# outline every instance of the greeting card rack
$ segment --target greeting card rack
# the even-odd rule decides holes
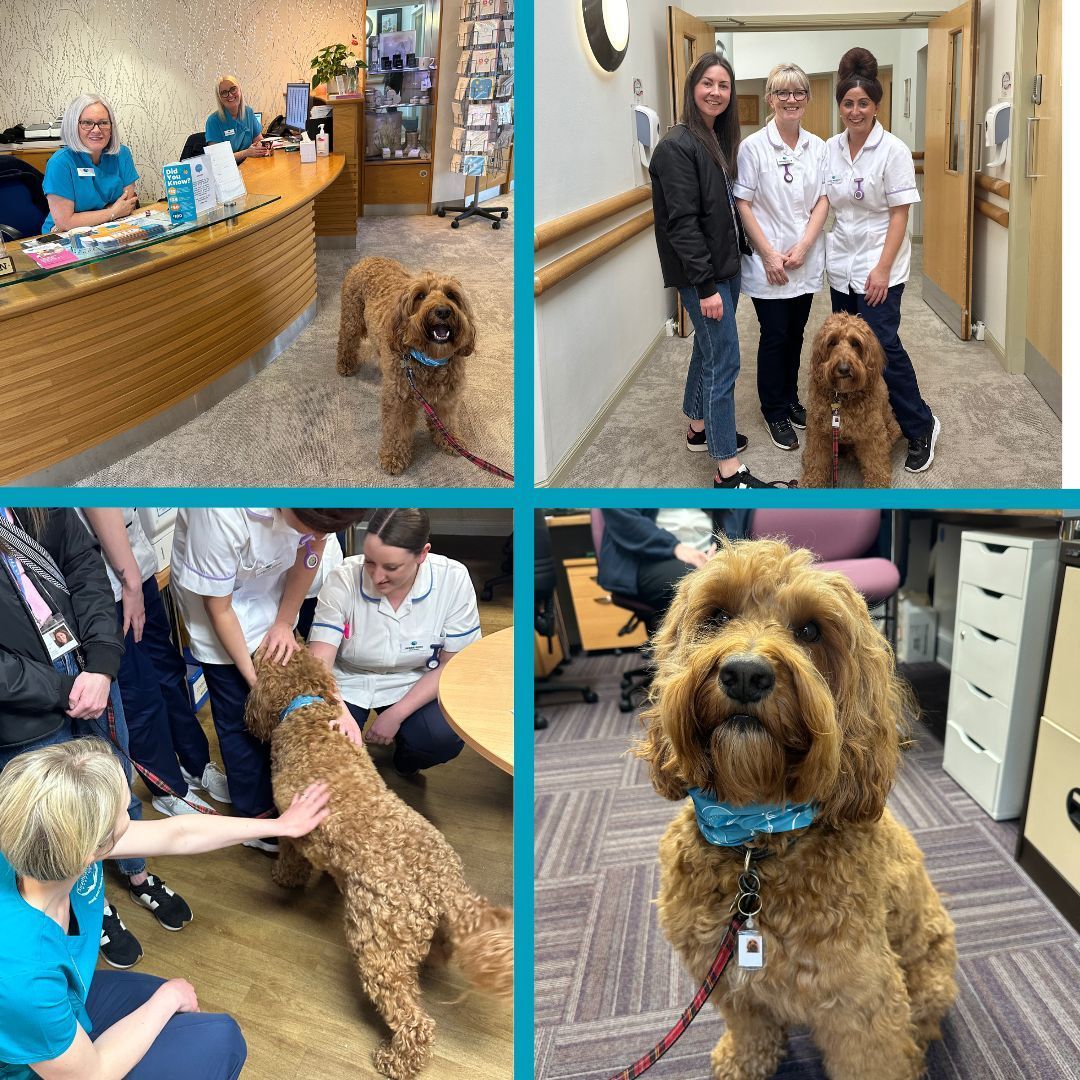
[[[457,78],[451,107],[453,122],[450,169],[473,179],[472,202],[466,190],[464,206],[451,222],[451,228],[458,228],[461,221],[476,216],[492,221],[492,228],[497,230],[509,214],[508,207],[480,206],[481,178],[505,176],[508,183],[511,171],[514,132],[514,0],[463,0],[457,41],[462,50],[457,67]],[[445,207],[436,212],[445,217]]]

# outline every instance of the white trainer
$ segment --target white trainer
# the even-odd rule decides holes
[[[201,807],[210,812],[215,812],[212,807],[191,790],[189,789],[186,802],[178,796],[155,795],[151,800],[151,804],[159,813],[169,816],[200,813],[195,807]]]
[[[181,766],[182,775],[189,786],[204,791],[212,798],[219,802],[228,804],[232,802],[229,792],[228,781],[225,773],[211,761],[206,764],[201,777],[195,777],[189,773]]]

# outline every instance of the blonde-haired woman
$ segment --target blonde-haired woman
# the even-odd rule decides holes
[[[123,144],[113,108],[106,98],[97,94],[83,94],[76,98],[65,111],[61,129],[62,148],[50,158],[46,166],[43,188],[50,210],[42,226],[43,233],[68,230],[75,227],[91,227],[119,219],[133,212],[138,205],[134,187],[138,177],[130,150]]]
[[[268,156],[271,152],[270,147],[262,144],[261,125],[253,110],[245,104],[243,92],[238,79],[231,75],[223,75],[215,80],[216,111],[207,116],[205,131],[207,143],[229,142],[238,162],[252,156]]]
[[[9,1080],[68,1080],[85,1077],[142,1080],[236,1080],[244,1064],[247,1049],[237,1024],[230,1016],[200,1013],[194,987],[184,979],[167,980],[136,973],[94,970],[105,900],[101,859],[136,856],[198,854],[230,846],[265,832],[265,823],[252,819],[195,815],[152,821],[131,821],[127,815],[128,783],[106,742],[85,738],[30,751],[11,760],[0,775],[0,1019],[0,1073]],[[313,783],[274,824],[280,835],[304,836],[327,817],[327,785]]]
[[[793,428],[806,428],[806,413],[798,398],[797,386],[803,337],[814,294],[822,288],[825,254],[822,230],[830,206],[824,192],[824,140],[800,127],[810,96],[810,83],[804,71],[792,62],[774,66],[766,81],[766,101],[773,113],[766,126],[741,142],[733,193],[755,253],[742,259],[742,290],[752,298],[760,328],[757,362],[757,383],[761,412],[773,443],[782,450],[796,450],[800,444]]]

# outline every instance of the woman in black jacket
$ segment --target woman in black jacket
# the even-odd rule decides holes
[[[695,336],[682,405],[689,422],[687,449],[708,452],[718,463],[714,488],[776,487],[753,476],[738,458],[749,442],[735,428],[734,387],[741,363],[735,316],[739,294],[741,254],[751,254],[731,192],[731,181],[735,179],[739,132],[734,74],[729,62],[711,52],[699,58],[689,72],[684,87],[681,121],[658,143],[651,162],[655,233],[665,286],[677,288],[695,329]]]
[[[115,679],[124,649],[112,593],[98,545],[72,509],[0,509],[0,767],[23,752],[84,735],[99,735],[127,753],[127,731]],[[164,928],[178,931],[193,918],[186,902],[146,870],[145,859],[123,859],[117,864],[128,880],[131,900],[152,911]],[[141,957],[141,946],[107,902],[101,937],[102,957],[114,967],[130,967]],[[141,818],[141,802],[132,794],[129,816]],[[121,760],[129,780],[131,765]]]

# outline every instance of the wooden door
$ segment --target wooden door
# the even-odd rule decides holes
[[[1029,254],[1025,348],[1025,373],[1058,415],[1062,415],[1062,298],[1061,294],[1062,266],[1062,174],[1061,132],[1062,114],[1061,31],[1061,0],[1040,0],[1036,62],[1041,81],[1041,101],[1033,103],[1030,88],[1016,88],[1018,101],[1024,101],[1027,127],[1027,181],[1030,187]]]
[[[928,31],[924,177],[924,237],[923,298],[962,341],[971,339],[972,256],[974,192],[973,148],[974,112],[973,86],[977,52],[978,0],[970,0],[929,23]]]
[[[878,120],[886,130],[891,132],[892,110],[892,66],[879,68],[878,80],[884,91],[877,115]]]
[[[809,75],[810,89],[810,98],[802,122],[802,128],[827,141],[834,133],[832,129],[834,111],[833,82],[833,74]]]
[[[687,76],[697,59],[706,53],[715,51],[715,32],[709,24],[676,7],[668,6],[669,49],[668,57],[670,109],[669,125],[677,124],[682,106],[683,87]],[[679,336],[686,337],[692,332],[690,321],[684,310],[681,300],[677,300],[676,322]]]

